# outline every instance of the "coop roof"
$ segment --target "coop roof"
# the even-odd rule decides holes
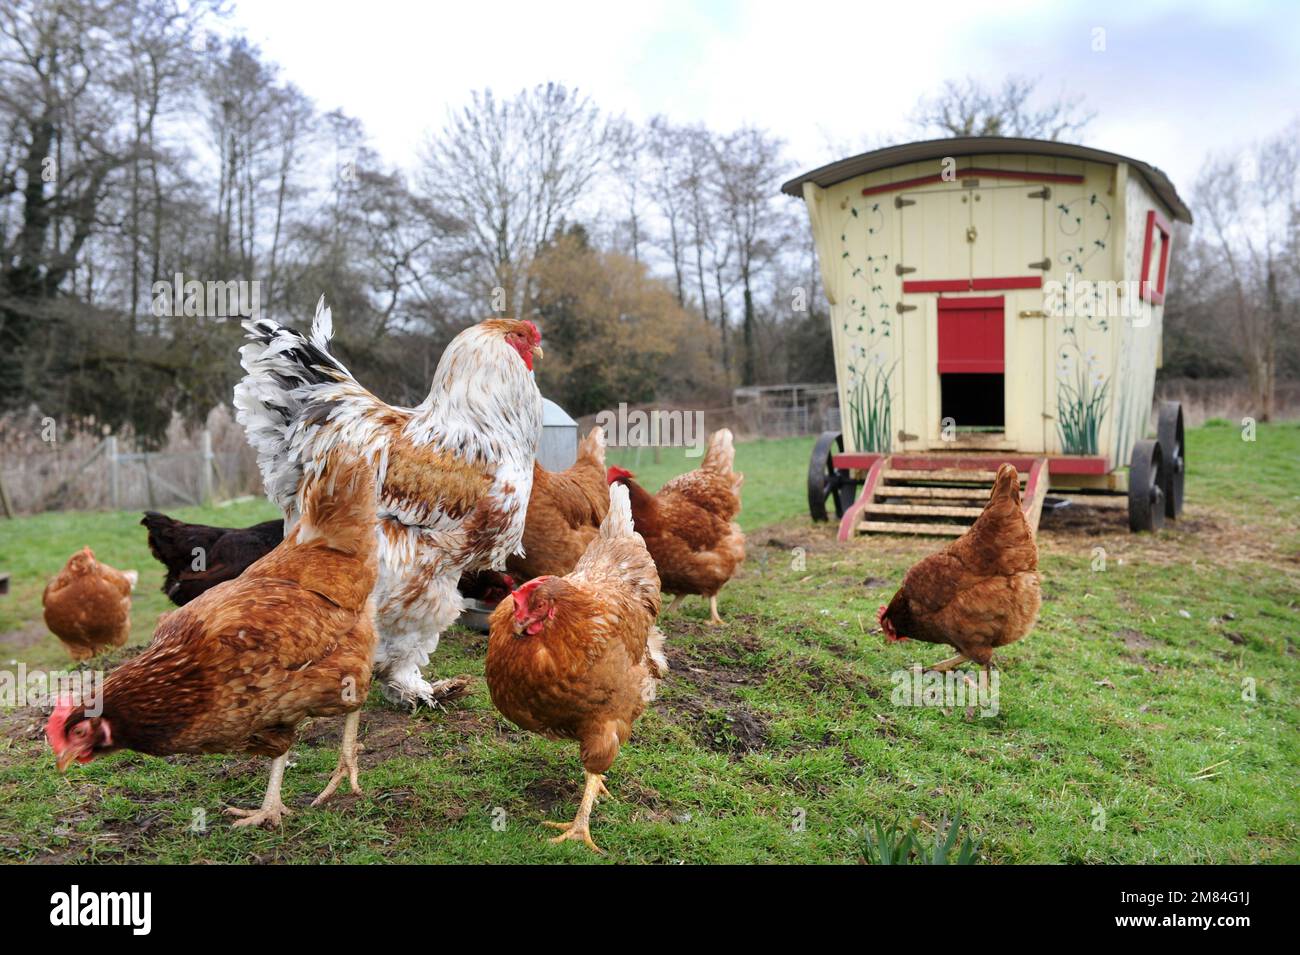
[[[1009,137],[980,136],[949,138],[909,143],[872,151],[825,165],[790,180],[782,186],[782,193],[801,198],[803,184],[808,182],[827,187],[870,172],[931,159],[988,154],[1011,154],[1056,156],[1080,160],[1113,164],[1124,162],[1134,168],[1178,220],[1191,223],[1192,215],[1166,174],[1158,168],[1133,158],[1085,146],[1055,141]]]

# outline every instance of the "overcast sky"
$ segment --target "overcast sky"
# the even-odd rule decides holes
[[[945,79],[971,75],[994,84],[1010,72],[1040,77],[1043,92],[1081,91],[1098,116],[1083,135],[1084,142],[1160,165],[1186,194],[1207,150],[1230,150],[1278,129],[1300,113],[1300,4],[1243,1],[1215,3],[1093,0],[1087,3],[951,3],[929,0],[898,2],[653,2],[504,3],[493,0],[423,3],[388,0],[238,0],[232,21],[324,109],[340,108],[362,120],[375,147],[392,163],[409,166],[425,136],[477,87],[505,94],[551,79],[582,88],[605,108],[640,120],[660,112],[680,122],[700,120],[719,130],[753,122],[787,139],[791,154],[807,168],[839,157],[834,151],[917,138],[908,120],[918,98],[937,89]]]

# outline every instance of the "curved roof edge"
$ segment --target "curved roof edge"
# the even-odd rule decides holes
[[[812,182],[821,187],[827,187],[867,173],[929,159],[996,153],[1054,156],[1112,164],[1124,162],[1136,169],[1177,220],[1191,224],[1192,215],[1166,174],[1157,167],[1126,156],[1076,144],[1016,137],[972,136],[921,141],[883,148],[827,164],[788,181],[781,186],[782,193],[801,198],[803,183]]]

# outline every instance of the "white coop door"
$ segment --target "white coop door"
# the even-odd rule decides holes
[[[969,197],[964,189],[944,189],[900,194],[896,201],[901,211],[901,263],[912,270],[904,278],[926,280],[961,279],[969,278],[971,263],[967,229],[970,224]]]
[[[1037,276],[1044,274],[1046,204],[1051,191],[1031,184],[985,186],[973,179],[958,188],[902,193],[897,200],[901,213],[902,264],[913,271],[906,274],[908,279],[930,281]]]
[[[1048,187],[1020,184],[994,187],[981,186],[971,190],[971,220],[973,228],[972,255],[972,278],[999,278],[1043,275],[1045,271],[1045,230],[1046,210],[1051,193]]]

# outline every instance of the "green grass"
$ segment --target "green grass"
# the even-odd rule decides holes
[[[991,718],[893,704],[891,673],[942,657],[942,649],[912,642],[885,644],[872,630],[876,606],[888,599],[909,565],[937,545],[934,540],[874,538],[838,545],[830,528],[808,526],[803,493],[810,439],[739,445],[751,559],[722,595],[723,629],[703,627],[706,608],[696,599],[663,620],[674,670],[607,777],[614,799],[600,800],[593,819],[593,836],[609,853],[599,859],[579,844],[549,845],[540,819],[571,818],[582,783],[576,747],[520,733],[494,712],[481,678],[468,698],[445,712],[409,717],[372,697],[362,719],[364,795],[308,809],[334,765],[337,720],[316,721],[303,732],[286,779],[285,800],[296,812],[279,832],[231,830],[220,809],[259,801],[266,761],[239,757],[154,758],[122,752],[59,776],[40,738],[41,714],[24,709],[0,717],[0,853],[5,859],[192,862],[860,862],[871,856],[877,823],[898,821],[928,847],[955,817],[984,862],[1296,862],[1300,728],[1295,699],[1300,582],[1299,427],[1262,425],[1252,445],[1233,427],[1189,431],[1188,513],[1159,535],[1129,536],[1122,512],[1102,512],[1086,522],[1046,521],[1040,536],[1045,602],[1039,625],[1027,639],[1001,652],[999,713]],[[104,560],[142,571],[132,643],[144,643],[165,603],[135,514],[48,515],[0,524],[0,566],[14,574],[14,593],[0,600],[0,664],[66,665],[58,642],[40,629],[40,588],[75,548],[90,543]],[[485,637],[458,628],[447,634],[430,667],[436,676],[482,673]],[[621,452],[610,457],[652,487],[696,462],[664,451],[659,462]],[[185,518],[245,524],[272,514],[268,505],[178,511]]]

